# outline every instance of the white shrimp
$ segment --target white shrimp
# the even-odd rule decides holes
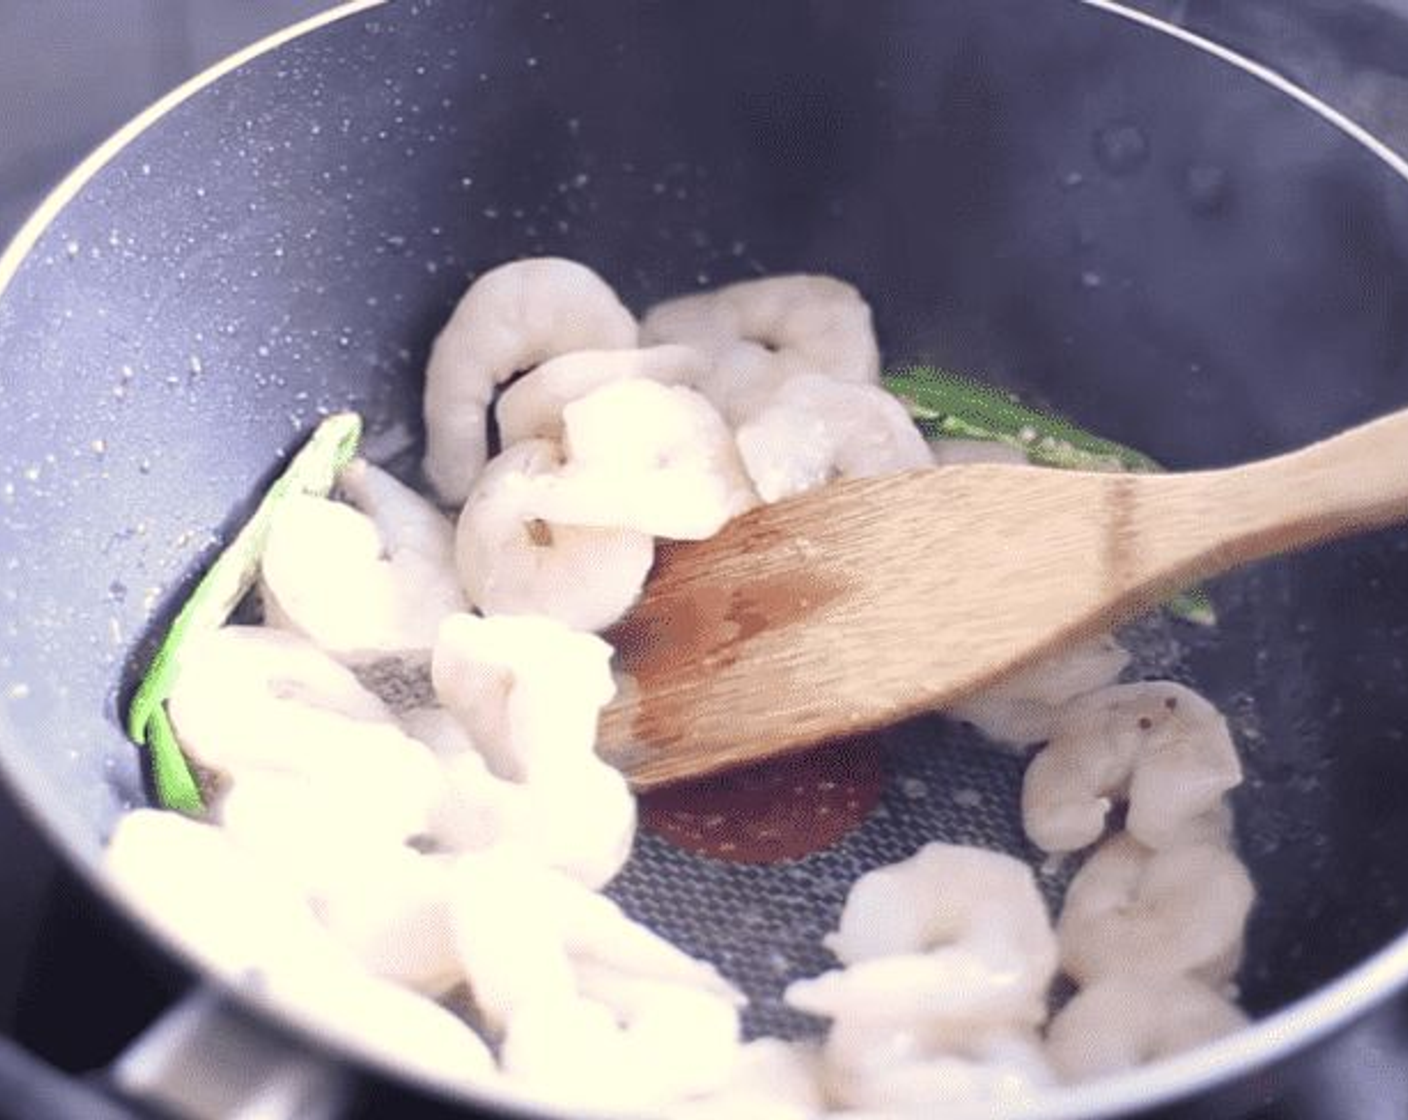
[[[451,852],[473,851],[523,838],[533,839],[542,832],[533,816],[533,808],[524,785],[500,778],[491,772],[461,722],[444,707],[410,709],[398,717],[406,732],[432,749],[441,762],[446,780],[445,797],[435,808],[425,836],[437,850]]]
[[[591,886],[601,886],[615,875],[628,856],[635,829],[635,803],[623,777],[594,753],[598,714],[616,689],[610,670],[611,647],[596,636],[577,632],[549,619],[530,616],[478,617],[461,613],[444,621],[432,658],[432,680],[441,702],[466,728],[493,775],[525,786],[529,810],[517,819],[518,830],[533,829],[532,847]],[[463,765],[461,782],[475,778]]]
[[[791,376],[816,373],[838,381],[876,383],[879,377],[879,354],[868,305],[853,286],[831,277],[818,275],[787,275],[740,282],[712,291],[677,298],[650,308],[641,325],[642,341],[683,343],[703,352],[714,368],[700,388],[732,424],[736,425],[753,413],[762,401]]]
[[[356,459],[340,475],[341,484],[358,508],[306,495],[288,495],[273,514],[260,571],[260,591],[268,624],[301,633],[338,659],[357,664],[381,656],[428,651],[441,618],[466,607],[454,560],[454,526],[431,504],[384,471]]]
[[[1034,1031],[1011,1029],[970,1033],[960,1038],[945,1035],[935,1038],[919,1024],[880,1026],[870,1022],[842,1020],[834,1024],[823,1049],[823,1082],[830,1101],[845,1107],[916,1114],[942,1110],[944,1116],[988,1116],[1031,1101],[1037,1092],[1055,1081]]]
[[[454,986],[460,975],[449,926],[447,873],[444,858],[424,856],[400,842],[405,838],[387,831],[359,805],[345,802],[302,774],[243,769],[213,804],[213,814],[234,844],[260,861],[269,875],[283,880],[305,899],[325,929],[373,974],[436,995]]]
[[[710,965],[694,960],[662,938],[627,917],[612,901],[516,850],[504,848],[459,856],[453,865],[451,906],[457,951],[479,1008],[493,1030],[502,1031],[521,1010],[532,1005],[559,1005],[578,997],[578,967],[589,967],[696,990],[736,1007],[742,998]]]
[[[404,847],[354,852],[343,849],[327,864],[325,873],[308,886],[311,909],[331,935],[351,952],[368,972],[403,986],[438,996],[453,988],[462,979],[462,968],[456,951],[450,917],[450,869],[445,857],[428,856]]]
[[[426,372],[424,404],[427,444],[424,464],[427,477],[445,503],[457,505],[464,501],[487,455],[487,411],[497,386],[553,357],[578,350],[634,348],[638,332],[634,318],[603,279],[582,264],[558,258],[537,258],[515,261],[487,271],[472,284],[433,343]]]
[[[547,618],[531,616],[497,616],[486,618],[461,613],[444,620],[432,656],[432,681],[441,703],[461,722],[495,774],[518,782],[551,775],[552,770],[593,759],[598,712],[614,695],[615,685],[610,670],[612,646],[594,635],[582,633]]]
[[[487,466],[461,512],[456,533],[456,559],[461,582],[471,602],[486,614],[543,614],[580,630],[602,630],[623,616],[639,595],[654,559],[653,536],[630,529],[589,527],[549,522],[533,510],[544,477],[558,473],[563,463],[560,445],[548,440],[524,440],[506,449]]]
[[[1054,732],[1065,705],[1078,696],[1115,683],[1130,661],[1129,654],[1111,636],[1101,636],[1060,651],[949,707],[949,716],[975,725],[988,739],[1011,746],[1023,747],[1048,740]]]
[[[301,1018],[352,1045],[373,1052],[392,1055],[416,1069],[459,1083],[480,1082],[493,1075],[493,1060],[486,1046],[470,1028],[430,1000],[367,973],[362,963],[320,925],[304,901],[273,866],[244,852],[223,830],[163,810],[138,809],[122,817],[104,855],[107,871],[146,919],[227,980],[262,991]]]
[[[983,955],[1012,955],[1023,962],[1033,992],[1045,989],[1055,965],[1049,918],[1028,865],[1006,854],[965,846],[929,843],[908,859],[866,872],[851,885],[836,931],[823,938],[823,943],[846,965],[902,953],[938,950],[953,946],[971,947]]]
[[[818,374],[800,374],[783,381],[737,428],[737,444],[749,476],[764,502],[773,502],[808,491],[840,478],[857,478],[932,466],[929,448],[901,403],[879,386],[841,382]]]
[[[321,956],[331,942],[296,889],[254,857],[240,849],[221,829],[164,810],[136,809],[122,816],[105,850],[105,870],[143,917],[170,936],[179,946],[230,981],[251,973],[296,972]]]
[[[629,1045],[629,1059],[623,1073],[630,1069],[646,1090],[647,1099],[661,1102],[712,1091],[726,1079],[738,1057],[741,1042],[738,1009],[730,998],[689,985],[669,982],[580,961],[576,968],[579,992],[585,997],[610,1009]]]
[[[737,1013],[726,1004],[697,992],[658,986],[637,986],[650,994],[635,994],[627,1006],[615,1006],[584,996],[555,1005],[538,1004],[527,1008],[513,1021],[501,1047],[502,1070],[540,1099],[575,1108],[585,1107],[629,1115],[657,1115],[672,1103],[692,1095],[708,1093],[724,1083],[739,1052]]]
[[[351,1049],[390,1060],[398,1068],[458,1086],[483,1088],[500,1080],[492,1053],[477,1033],[453,1013],[427,997],[375,976],[332,954],[294,971],[270,976],[263,987],[270,996],[291,1006],[296,1018],[312,1024],[320,1035],[340,1041]]]
[[[186,643],[168,702],[172,723],[183,749],[197,762],[238,779],[252,771],[299,775],[329,799],[329,817],[361,814],[363,832],[404,840],[423,831],[443,792],[443,775],[430,750],[401,732],[383,703],[361,685],[349,670],[299,636],[265,627],[229,626],[193,637]]]
[[[907,860],[866,873],[851,888],[837,930],[823,941],[849,967],[790,984],[785,999],[800,1010],[850,1021],[1039,1023],[1045,1016],[1045,994],[1057,964],[1057,948],[1047,912],[1028,865],[1003,853],[931,842]]]
[[[1057,928],[1063,970],[1083,985],[1111,975],[1189,975],[1215,986],[1229,979],[1240,964],[1246,920],[1255,898],[1255,889],[1245,867],[1234,854],[1217,844],[1195,844],[1163,850],[1148,849],[1126,833],[1105,842],[1077,873],[1068,888]]]
[[[445,709],[421,709],[402,716],[403,725],[414,736],[429,744],[441,756],[446,778],[446,797],[434,810],[425,838],[439,851],[451,853],[482,850],[489,847],[515,847],[585,883],[599,886],[610,880],[628,857],[634,813],[616,774],[603,766],[568,767],[561,780],[509,781],[494,774],[457,719]],[[455,753],[445,753],[451,742],[464,747]]]
[[[1020,449],[1002,441],[959,438],[935,438],[927,441],[935,466],[942,466],[988,463],[1026,465],[1029,461],[1025,453]]]
[[[814,1046],[787,1042],[777,1038],[763,1037],[744,1044],[739,1050],[732,1069],[724,1082],[708,1095],[677,1102],[663,1110],[664,1120],[812,1120],[827,1109],[820,1087],[820,1055]]]
[[[1081,991],[1054,1017],[1047,1034],[1047,1055],[1054,1069],[1067,1082],[1085,1081],[1131,1069],[1196,1047],[1236,1031],[1248,1023],[1245,1015],[1221,995],[1197,980],[1179,976],[1118,975],[1102,979]]]
[[[633,378],[604,386],[567,405],[563,412],[565,464],[556,475],[540,479],[532,510],[548,522],[630,529],[672,539],[705,539],[735,516],[758,504],[730,430],[709,402],[692,389]]]
[[[548,360],[512,384],[501,395],[494,408],[503,447],[526,439],[541,438],[560,440],[563,432],[562,413],[566,406],[605,385],[624,380],[642,378],[667,385],[697,386],[709,371],[708,359],[692,348],[669,344],[639,349],[577,351]]]
[[[1128,799],[1127,829],[1136,839],[1157,848],[1176,841],[1189,822],[1216,807],[1225,792],[1241,783],[1241,764],[1225,720],[1209,702],[1181,684],[1165,681],[1110,686],[1074,700],[1061,714],[1049,744],[1029,765],[1024,780],[1022,803],[1024,826],[1031,839],[1047,851],[1072,851],[1086,846],[1101,837],[1112,801]]]

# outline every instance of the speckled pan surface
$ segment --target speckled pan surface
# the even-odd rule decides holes
[[[82,862],[92,861],[119,808],[144,800],[136,754],[119,730],[118,702],[183,588],[321,412],[358,407],[378,432],[416,432],[421,369],[431,336],[473,274],[512,256],[557,252],[595,266],[636,310],[667,294],[762,272],[815,269],[847,276],[870,296],[888,358],[938,361],[1020,387],[1177,466],[1213,465],[1275,451],[1408,401],[1408,184],[1368,149],[1259,80],[1143,26],[1069,2],[990,0],[986,3],[774,1],[544,3],[400,2],[352,15],[261,56],[183,101],[124,148],[51,222],[0,296],[0,755],[7,776]],[[1244,842],[1266,897],[1254,925],[1247,995],[1262,1012],[1302,996],[1388,942],[1408,919],[1404,639],[1408,632],[1408,537],[1390,533],[1272,566],[1216,587],[1225,625],[1216,640],[1179,631],[1147,636],[1144,666],[1190,677],[1232,713],[1252,777],[1239,802]],[[944,774],[978,764],[980,747],[937,723],[909,730],[889,758],[894,773],[921,777],[937,810],[893,784],[857,855],[825,853],[798,900],[820,897],[799,929],[825,926],[844,874],[895,856],[921,832],[998,842],[1016,799],[1009,760],[990,763],[984,797],[1007,796],[1008,809],[952,804]],[[812,873],[805,862],[759,874],[700,864],[698,881],[727,903],[740,882],[764,892]],[[650,878],[679,857],[651,842],[620,888],[638,910],[660,904]],[[936,749],[916,760],[916,735]]]

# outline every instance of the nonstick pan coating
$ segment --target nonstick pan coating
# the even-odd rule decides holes
[[[120,811],[147,800],[137,754],[120,732],[119,705],[180,594],[321,412],[360,408],[384,447],[418,439],[420,376],[430,339],[470,277],[510,256],[555,253],[589,262],[638,310],[666,295],[770,271],[820,270],[847,277],[870,297],[887,359],[938,362],[1013,386],[1177,467],[1215,466],[1275,452],[1408,402],[1408,181],[1365,145],[1255,77],[1147,27],[1074,3],[801,2],[674,5],[618,0],[605,4],[404,3],[357,12],[262,55],[186,99],[131,140],[11,257],[0,312],[0,759],[9,780],[71,858],[91,869]],[[1408,536],[1387,533],[1269,564],[1213,586],[1223,623],[1214,635],[1159,621],[1137,628],[1138,671],[1192,682],[1230,714],[1250,774],[1237,799],[1241,844],[1261,889],[1242,986],[1254,1012],[1284,1008],[1393,940],[1407,919]],[[1020,760],[982,746],[971,731],[931,719],[889,734],[881,806],[844,842],[801,860],[764,868],[697,859],[648,836],[613,892],[631,909],[743,981],[755,997],[749,1027],[795,1033],[809,1028],[776,1003],[783,981],[825,965],[818,943],[856,874],[936,838],[995,846],[1030,858],[1016,812]]]

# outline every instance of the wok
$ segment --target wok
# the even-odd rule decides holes
[[[138,755],[118,718],[137,672],[197,573],[320,413],[359,408],[385,451],[417,438],[421,373],[430,339],[473,274],[513,256],[554,253],[589,262],[638,310],[666,295],[767,271],[820,270],[847,277],[870,297],[886,357],[965,369],[1025,392],[1180,469],[1222,465],[1291,448],[1408,402],[1408,169],[1379,142],[1299,90],[1210,45],[1106,3],[785,0],[510,4],[424,1],[351,4],[254,48],[174,94],[119,134],[61,185],[0,261],[0,760],[5,782],[107,905],[131,913],[100,873],[100,849],[121,811],[149,800]],[[1398,1056],[1408,970],[1408,677],[1408,536],[1386,533],[1264,565],[1212,587],[1223,620],[1215,635],[1153,622],[1134,635],[1141,670],[1188,678],[1230,714],[1250,777],[1236,798],[1240,844],[1261,889],[1240,984],[1256,1025],[1213,1046],[1129,1075],[1053,1094],[1033,1116],[1239,1116],[1274,1101],[1370,1116],[1399,1102],[1352,1102],[1356,1087],[1324,1076],[1364,1046]],[[1014,809],[1020,761],[987,750],[962,728],[926,720],[889,736],[882,810],[844,842],[791,864],[747,868],[694,858],[648,836],[614,891],[627,907],[731,972],[755,997],[749,1028],[793,1031],[760,947],[782,944],[797,974],[825,965],[818,943],[856,874],[935,838],[999,846],[1030,858]],[[443,1090],[332,1044],[247,991],[196,1000],[270,1045],[396,1081],[404,1092],[440,1100]],[[962,806],[943,793],[962,785],[983,795]]]

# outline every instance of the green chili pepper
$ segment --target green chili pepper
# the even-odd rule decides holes
[[[930,367],[920,366],[899,369],[883,377],[884,386],[902,401],[921,430],[929,437],[975,439],[1005,443],[1022,451],[1032,464],[1064,469],[1095,471],[1156,473],[1165,470],[1160,463],[1140,451],[1093,434],[1060,417],[1029,407],[1010,394],[965,376]],[[1165,605],[1173,616],[1203,626],[1216,625],[1216,612],[1205,590],[1197,588],[1183,592]]]
[[[199,786],[178,744],[164,704],[179,670],[182,649],[192,636],[221,627],[255,582],[275,509],[288,494],[328,495],[341,469],[354,457],[363,426],[359,415],[342,412],[324,419],[270,488],[251,517],[202,578],[168,630],[135,693],[128,712],[127,728],[130,738],[148,748],[157,798],[164,807],[197,814],[204,808]]]

